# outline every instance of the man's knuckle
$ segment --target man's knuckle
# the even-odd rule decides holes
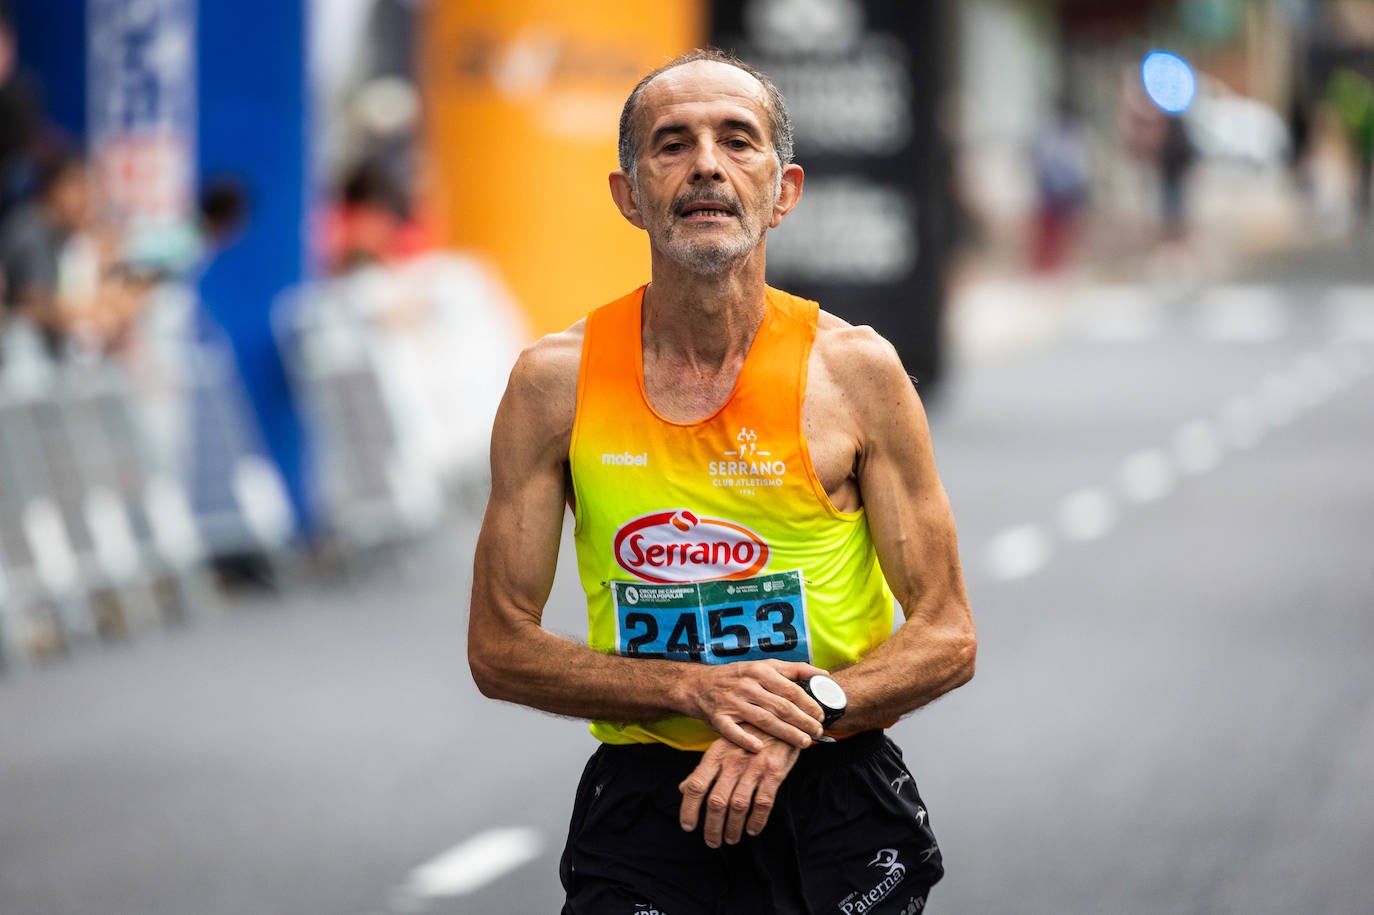
[[[707,799],[707,806],[710,811],[717,813],[721,813],[725,811],[729,804],[728,799],[718,794],[712,794]]]

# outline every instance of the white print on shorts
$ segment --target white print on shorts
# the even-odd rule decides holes
[[[868,865],[885,871],[884,876],[870,889],[862,893],[856,892],[852,893],[841,902],[838,908],[843,915],[863,915],[872,911],[873,907],[888,897],[904,879],[906,868],[898,859],[898,853],[895,849],[887,848],[879,851]]]

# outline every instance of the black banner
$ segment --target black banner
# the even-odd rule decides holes
[[[926,0],[714,0],[711,42],[758,66],[774,80],[788,102],[796,133],[796,160],[807,171],[802,203],[768,239],[768,282],[814,300],[852,323],[871,324],[895,345],[925,396],[941,375],[945,270],[955,226],[947,143],[938,128],[937,110],[942,88],[943,53],[950,43],[940,1]]]

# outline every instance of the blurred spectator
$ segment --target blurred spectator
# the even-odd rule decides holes
[[[1327,95],[1339,118],[1348,144],[1354,155],[1356,172],[1355,193],[1355,209],[1361,222],[1368,222],[1371,215],[1374,179],[1374,87],[1364,75],[1347,68],[1334,71],[1327,84]]]
[[[1163,236],[1166,241],[1180,241],[1185,237],[1188,225],[1187,180],[1196,157],[1196,152],[1189,136],[1185,122],[1180,115],[1171,114],[1164,117],[1164,127],[1157,158]]]
[[[92,356],[120,346],[141,305],[142,290],[116,269],[120,254],[118,239],[93,222],[89,168],[82,156],[69,151],[54,155],[40,167],[36,199],[14,211],[0,229],[0,259],[6,281],[7,338],[30,331],[40,334],[43,349],[51,359],[60,359],[74,352]]]
[[[339,274],[367,264],[388,264],[407,259],[433,247],[431,234],[410,215],[410,208],[402,190],[389,179],[386,171],[376,163],[365,161],[350,168],[341,181],[334,203],[324,216],[322,227],[322,259],[329,273]]]
[[[1031,265],[1036,272],[1052,272],[1061,268],[1070,259],[1082,211],[1087,201],[1089,186],[1089,165],[1087,145],[1082,128],[1068,99],[1060,99],[1051,118],[1038,130],[1032,144],[1032,161],[1038,199]]]
[[[206,256],[211,257],[223,246],[231,242],[244,225],[247,214],[247,195],[243,186],[234,178],[220,177],[207,182],[200,199],[200,230]]]
[[[33,188],[33,159],[37,146],[43,121],[43,104],[41,90],[36,79],[19,68],[13,28],[4,11],[0,8],[0,223]]]

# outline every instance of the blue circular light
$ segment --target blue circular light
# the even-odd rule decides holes
[[[1144,59],[1141,69],[1142,80],[1146,93],[1157,106],[1166,112],[1176,114],[1185,111],[1191,104],[1196,93],[1196,78],[1192,68],[1181,56],[1165,51],[1152,51]]]

